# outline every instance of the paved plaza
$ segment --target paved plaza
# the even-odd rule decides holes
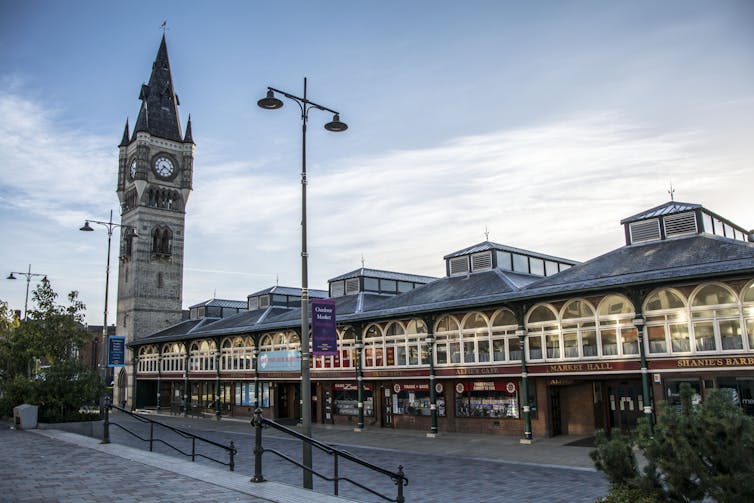
[[[117,427],[111,427],[112,444],[100,444],[99,440],[54,430],[15,431],[4,425],[0,437],[0,451],[10,463],[9,475],[0,484],[0,501],[44,502],[59,501],[247,501],[314,502],[337,501],[382,501],[375,497],[346,483],[340,483],[340,499],[332,496],[332,483],[314,478],[314,493],[300,489],[302,471],[266,452],[263,464],[265,483],[253,484],[249,480],[253,470],[253,430],[248,421],[201,419],[152,415],[154,419],[192,431],[222,443],[233,441],[238,450],[235,473],[204,460],[194,464],[161,446],[148,453],[145,443],[135,439]],[[352,427],[313,425],[312,436],[318,440],[334,445],[383,468],[395,471],[401,464],[410,482],[405,491],[406,503],[437,502],[591,502],[607,493],[608,487],[603,475],[595,471],[588,455],[591,448],[568,446],[576,438],[535,439],[534,445],[521,445],[517,438],[469,434],[443,434],[436,438],[427,438],[424,432],[400,430],[370,429],[355,433]],[[395,498],[395,487],[390,480],[341,461],[339,472]],[[294,458],[300,458],[301,443],[283,437],[276,430],[264,429],[264,447],[276,449]],[[314,467],[331,472],[332,459],[314,450]],[[124,414],[113,414],[113,420],[131,428],[139,427]]]

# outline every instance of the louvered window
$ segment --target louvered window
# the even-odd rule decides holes
[[[450,271],[450,275],[463,274],[469,272],[469,263],[468,256],[462,256],[460,257],[451,258],[449,262]]]
[[[261,308],[265,308],[269,307],[270,299],[268,295],[264,295],[259,297],[259,307]]]
[[[476,271],[488,269],[492,269],[492,256],[490,251],[486,251],[471,255],[472,271]]]
[[[656,240],[660,239],[660,235],[659,220],[653,218],[652,220],[648,220],[630,223],[630,228],[631,242],[634,243],[646,241]]]
[[[331,285],[331,297],[340,297],[344,295],[344,282],[342,281],[338,281],[336,282],[332,282]]]
[[[685,212],[677,214],[671,215],[664,218],[664,223],[666,236],[669,237],[697,233],[697,226],[695,212]]]
[[[359,279],[357,278],[346,279],[345,292],[346,295],[356,295],[359,291]]]

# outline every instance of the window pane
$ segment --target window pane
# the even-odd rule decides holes
[[[447,346],[443,344],[444,345],[437,345],[435,348],[436,356],[436,360],[437,364],[447,364],[448,362]]]
[[[596,356],[597,354],[596,334],[595,331],[582,331],[582,352],[585,357]]]
[[[495,361],[505,361],[505,339],[498,339],[493,341],[493,355]]]
[[[513,271],[518,272],[529,273],[528,257],[524,255],[516,254],[512,254],[513,262]]]
[[[602,354],[605,356],[616,355],[618,354],[617,347],[617,334],[615,329],[604,329],[600,330],[600,334],[602,349]]]
[[[696,343],[696,351],[708,351],[715,350],[714,330],[713,327],[712,322],[700,322],[698,323],[694,323],[694,332]]]
[[[724,350],[738,350],[743,349],[743,344],[741,334],[741,328],[738,320],[724,320],[719,323],[719,329],[721,338],[722,348]]]
[[[548,358],[560,358],[560,337],[556,334],[546,335],[547,347],[547,354]]]
[[[627,355],[638,354],[638,332],[636,328],[628,328],[621,331],[622,342],[622,346],[623,354]]]
[[[647,302],[647,311],[682,308],[684,306],[683,301],[673,292],[669,290],[662,290],[650,296]]]
[[[750,349],[754,349],[754,319],[747,319],[746,322],[746,328],[748,336],[749,342],[749,347]]]
[[[478,341],[478,362],[489,362],[490,360],[489,342],[485,340],[486,341]]]
[[[516,360],[521,361],[521,346],[519,338],[508,338],[508,344],[509,354],[510,360]]]
[[[501,251],[497,251],[497,264],[500,269],[508,271],[512,270],[511,265],[511,255],[509,252]]]
[[[530,359],[542,359],[542,341],[541,336],[537,335],[535,336],[531,336],[528,338],[529,356]]]
[[[386,291],[393,292],[397,291],[397,284],[395,280],[389,280],[383,279],[380,283],[381,287],[381,291]]]
[[[673,352],[687,352],[691,350],[688,328],[688,324],[670,324],[671,347]]]
[[[531,272],[532,274],[544,276],[545,272],[544,265],[544,260],[536,258],[531,258],[530,261]]]
[[[647,328],[649,343],[649,353],[662,353],[667,352],[667,348],[665,334],[665,326],[653,326]]]
[[[578,334],[574,332],[570,333],[563,334],[564,346],[564,356],[567,358],[579,357],[578,344]]]
[[[558,271],[558,266],[556,262],[549,261],[545,261],[545,272],[547,276],[555,275]]]
[[[707,285],[700,290],[694,297],[693,306],[713,305],[734,303],[737,301],[730,291],[718,285]]]
[[[378,281],[376,278],[364,278],[364,289],[367,290],[374,291],[378,291],[379,286]]]

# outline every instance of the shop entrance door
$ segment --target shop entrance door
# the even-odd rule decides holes
[[[551,428],[552,436],[562,435],[562,423],[560,399],[560,389],[557,387],[552,387],[550,388]]]
[[[641,388],[641,384],[637,382],[621,382],[608,386],[608,400],[610,412],[610,423],[611,429],[616,429],[622,432],[628,432],[636,428],[638,419],[642,414],[643,400]]]
[[[390,387],[386,387],[382,389],[384,390],[383,405],[382,409],[383,411],[381,425],[382,427],[386,427],[393,428],[393,415],[392,410],[393,398]]]

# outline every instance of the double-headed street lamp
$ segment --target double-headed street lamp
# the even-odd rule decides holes
[[[301,392],[302,427],[304,435],[311,437],[311,393],[310,370],[309,325],[308,300],[308,269],[306,199],[306,127],[308,119],[308,112],[313,108],[333,114],[333,120],[324,126],[326,130],[334,132],[342,132],[348,128],[347,124],[341,122],[337,111],[313,102],[307,99],[307,79],[304,77],[304,93],[302,98],[268,86],[266,97],[258,101],[258,107],[270,110],[278,109],[283,106],[283,102],[275,96],[275,92],[297,103],[301,111],[302,129],[302,158],[301,187],[302,191],[301,244],[302,272],[301,299]],[[304,488],[312,489],[312,453],[310,444],[304,441],[303,446]]]
[[[120,224],[113,222],[113,213],[111,209],[109,221],[100,221],[91,219],[87,219],[84,225],[79,229],[82,231],[90,232],[95,230],[90,226],[90,223],[98,224],[107,228],[108,237],[107,246],[107,258],[105,292],[103,317],[102,352],[100,371],[103,381],[107,385],[106,379],[107,375],[107,364],[108,312],[109,285],[110,269],[111,241],[113,228],[125,228],[127,240],[136,237],[134,228],[128,225]]]
[[[27,318],[28,304],[29,290],[30,282],[32,277],[42,277],[46,278],[46,274],[38,273],[31,273],[31,265],[29,263],[28,272],[11,272],[6,279],[13,280],[18,279],[13,275],[16,274],[26,277],[26,292],[24,310],[24,320],[28,319]]]

